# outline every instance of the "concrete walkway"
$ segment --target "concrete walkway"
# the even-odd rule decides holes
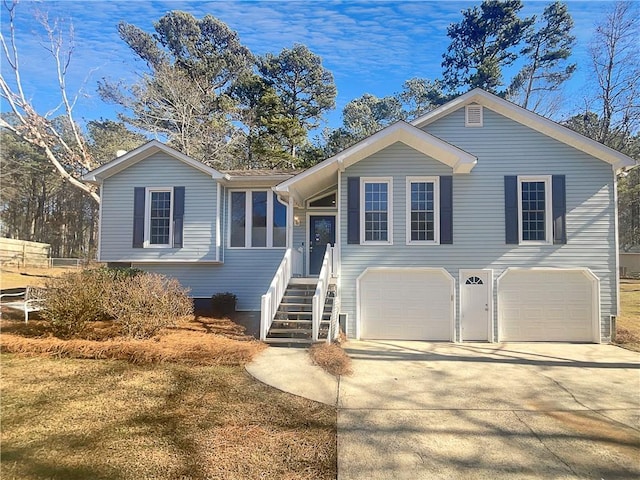
[[[353,362],[354,374],[338,381],[310,363],[306,350],[268,348],[248,369],[251,374],[257,369],[258,379],[283,390],[330,404],[338,398],[338,476],[340,480],[374,479],[586,479],[640,479],[640,354],[608,345],[545,344],[461,344],[381,341],[377,342],[348,342],[345,347]]]

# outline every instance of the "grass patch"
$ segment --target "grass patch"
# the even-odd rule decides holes
[[[2,355],[2,426],[0,454],[3,478],[28,479],[195,479],[333,479],[336,475],[336,409],[274,390],[251,379],[241,366],[208,366],[167,363],[152,365],[135,365],[119,361],[36,358],[24,358],[13,355]]]
[[[347,375],[352,373],[351,359],[341,347],[335,343],[322,343],[314,345],[309,349],[309,353],[314,364],[319,366],[329,373],[336,376],[343,375]]]
[[[241,366],[251,361],[254,356],[267,346],[243,334],[244,328],[226,319],[199,318],[183,323],[178,327],[164,330],[162,334],[151,339],[137,340],[123,337],[119,335],[118,325],[114,322],[93,322],[84,334],[85,338],[64,340],[53,336],[48,322],[40,321],[30,321],[27,325],[23,322],[5,320],[1,321],[0,351],[4,353],[61,358],[96,359],[111,359],[124,360],[136,364],[175,362],[193,365],[234,365]]]
[[[630,280],[624,279],[620,281],[621,311],[617,318],[617,325],[616,344],[628,349],[636,351],[640,351],[640,280]]]

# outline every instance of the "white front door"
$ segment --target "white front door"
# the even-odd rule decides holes
[[[491,270],[460,270],[460,293],[461,313],[460,317],[461,327],[461,341],[491,341],[490,329],[492,314],[492,300],[493,278]]]

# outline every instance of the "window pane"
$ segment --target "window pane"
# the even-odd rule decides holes
[[[435,239],[434,204],[434,182],[412,182],[410,186],[411,188],[411,241],[432,241]]]
[[[365,183],[365,210],[364,225],[365,241],[388,241],[388,183]]]
[[[252,247],[266,247],[267,233],[267,192],[257,192],[253,191],[252,196]]]
[[[273,247],[286,247],[286,227],[287,207],[277,200],[277,196],[273,193]]]
[[[545,214],[545,182],[522,182],[521,187],[522,193],[521,197],[522,233],[522,241],[546,241]]]
[[[246,203],[246,192],[231,192],[231,236],[230,247],[245,247]]]
[[[171,192],[151,192],[150,221],[150,235],[149,242],[153,245],[170,245],[171,199]]]

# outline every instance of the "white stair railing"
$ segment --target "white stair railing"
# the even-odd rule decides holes
[[[318,341],[320,323],[324,312],[325,301],[329,283],[329,280],[332,274],[333,260],[333,254],[334,248],[329,243],[326,248],[326,249],[315,292],[312,301],[312,339],[314,342]]]
[[[260,338],[263,342],[266,338],[286,289],[293,274],[294,262],[294,252],[292,248],[288,248],[282,260],[266,293],[262,296],[261,301]]]

